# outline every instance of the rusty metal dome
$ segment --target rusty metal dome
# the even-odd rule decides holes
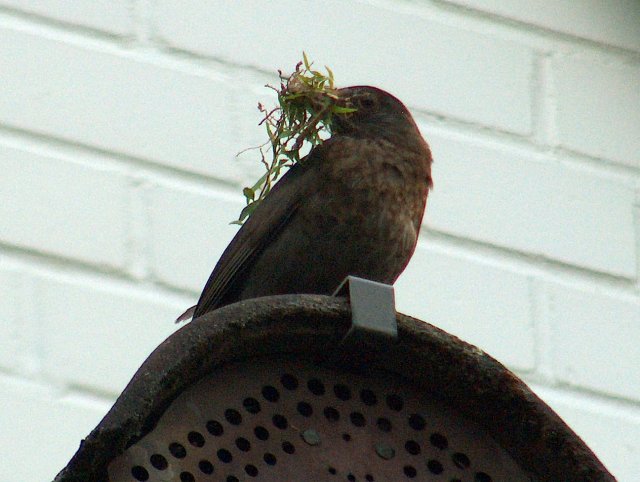
[[[374,297],[359,296],[359,300],[313,295],[285,295],[244,301],[216,310],[186,325],[163,342],[144,363],[103,420],[82,443],[72,460],[56,477],[55,482],[97,481],[126,482],[163,481],[354,481],[373,482],[410,480],[458,482],[537,481],[606,481],[615,480],[576,434],[515,375],[482,351],[422,321],[389,310],[374,291]],[[390,312],[397,323],[397,332],[357,330],[357,325]],[[363,304],[374,305],[369,311]]]

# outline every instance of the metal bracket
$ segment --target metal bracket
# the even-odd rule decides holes
[[[349,340],[355,337],[359,339],[372,337],[374,338],[393,339],[397,338],[397,328],[394,290],[393,286],[352,276],[347,276],[331,296],[347,296],[350,302],[352,315],[352,325],[343,339],[341,344],[348,344]]]

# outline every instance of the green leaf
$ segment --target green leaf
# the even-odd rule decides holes
[[[329,83],[329,88],[333,89],[334,87],[334,76],[333,72],[329,67],[325,65],[325,69],[327,70]]]
[[[355,109],[335,105],[337,98],[334,89],[334,73],[329,67],[325,67],[327,75],[311,68],[313,64],[309,59],[306,52],[302,52],[303,61],[297,64],[293,73],[288,76],[279,71],[280,81],[279,88],[267,86],[277,92],[277,107],[268,110],[262,102],[258,107],[263,116],[260,123],[265,125],[268,141],[258,147],[260,154],[260,161],[267,170],[252,187],[243,189],[247,204],[236,224],[241,224],[248,217],[269,192],[272,186],[279,178],[285,167],[289,167],[300,161],[302,156],[330,136],[332,131],[332,116],[352,113]]]
[[[306,54],[306,52],[302,51],[304,65],[307,70],[309,70],[311,65],[309,62],[308,58]]]
[[[268,174],[268,172],[264,174],[260,177],[260,178],[250,189],[254,191],[254,192],[259,189],[261,188],[261,187],[265,182],[267,178]]]
[[[231,222],[230,224],[233,224],[242,225],[245,220],[251,215],[256,208],[258,203],[254,202],[250,204],[249,204],[243,208],[237,220]]]
[[[357,109],[349,107],[345,107],[336,105],[331,106],[331,112],[335,113],[336,114],[343,114],[352,113],[357,111]]]
[[[248,201],[253,201],[255,198],[255,193],[254,189],[247,187],[246,186],[243,190],[243,193],[245,197]]]

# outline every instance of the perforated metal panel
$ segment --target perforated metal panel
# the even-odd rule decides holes
[[[109,465],[109,477],[112,482],[167,481],[359,481],[372,482],[411,480],[456,482],[526,481],[533,480],[519,468],[509,455],[476,425],[442,404],[432,400],[401,379],[383,373],[366,377],[286,360],[264,360],[228,366],[185,390],[164,413],[156,428]]]

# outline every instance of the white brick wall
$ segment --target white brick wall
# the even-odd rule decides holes
[[[569,57],[555,59],[554,66],[558,104],[558,134],[560,146],[597,158],[606,159],[640,169],[640,136],[637,129],[640,124],[640,70],[637,65],[613,64],[603,55],[596,60],[587,58]]]
[[[238,186],[255,176],[251,153],[236,161],[234,153],[261,140],[255,103],[271,96],[261,85],[274,81],[273,71],[292,68],[304,48],[319,64],[331,66],[341,84],[368,83],[390,90],[410,106],[435,153],[435,183],[417,253],[396,287],[399,308],[479,345],[514,369],[573,426],[621,481],[637,481],[640,454],[640,4],[637,0],[577,1],[438,0],[411,2],[402,0],[237,2],[181,0],[66,1],[0,0],[0,393],[0,439],[12,447],[0,466],[0,482],[49,480],[63,466],[151,350],[174,329],[173,318],[194,301],[217,258],[236,230],[228,223],[243,205]]]
[[[62,157],[46,156],[0,144],[0,170],[5,174],[0,179],[0,191],[4,197],[0,207],[0,237],[3,243],[53,255],[75,259],[91,264],[123,268],[125,264],[128,223],[128,181],[121,171],[72,161]]]
[[[225,191],[214,189],[189,189],[179,185],[158,184],[152,187],[148,198],[150,229],[149,241],[152,258],[150,265],[153,274],[161,282],[179,288],[196,292],[202,289],[204,280],[208,278],[213,266],[237,231],[237,226],[229,223],[244,207],[244,201],[237,196],[237,191]]]

